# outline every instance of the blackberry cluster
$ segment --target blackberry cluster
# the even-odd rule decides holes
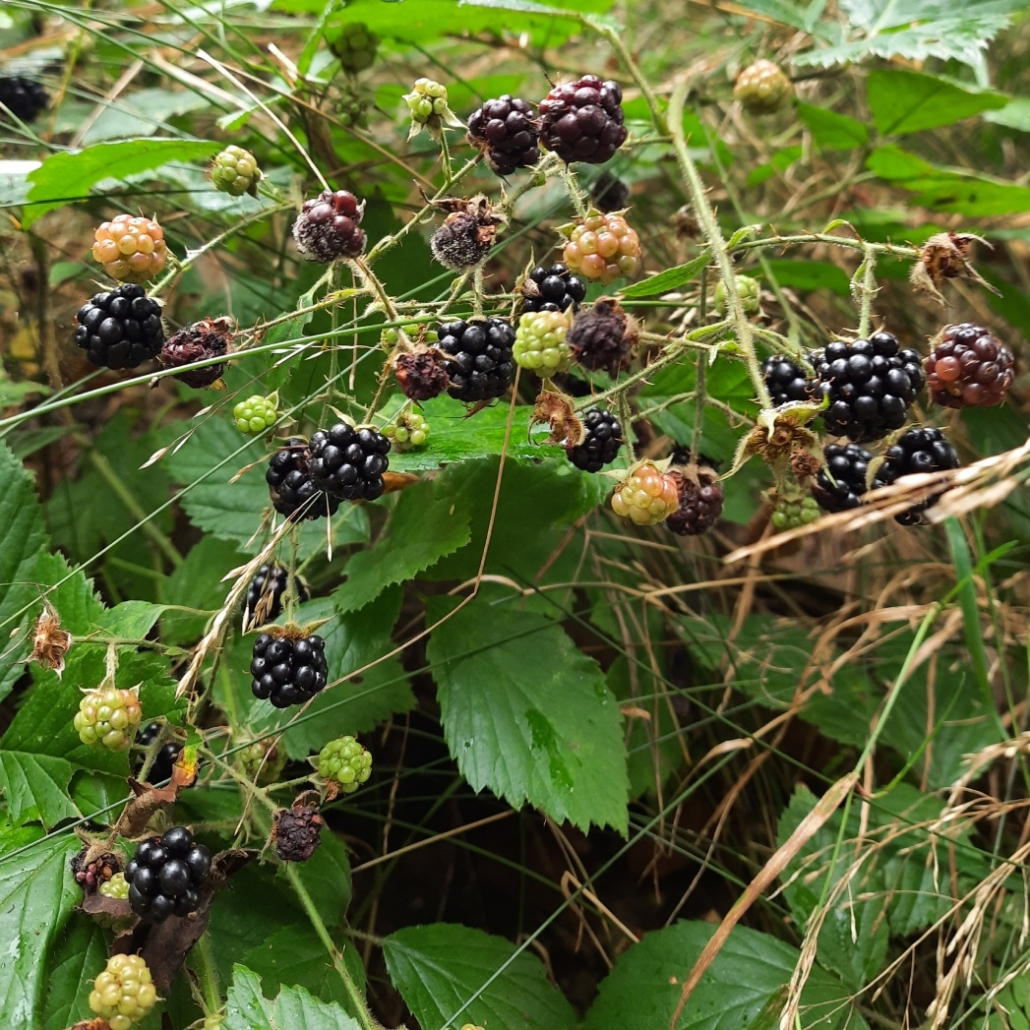
[[[878,332],[849,345],[835,341],[811,356],[821,391],[829,398],[829,406],[822,413],[825,429],[830,435],[845,436],[854,442],[880,439],[904,425],[908,410],[925,382],[921,359],[913,349],[900,350],[898,340],[888,332]]]
[[[861,505],[861,499],[868,489],[867,477],[869,465],[873,458],[872,453],[856,444],[839,445],[831,444],[824,448],[824,464],[817,474],[812,493],[820,507],[827,512],[838,512],[855,509]]]
[[[230,145],[215,157],[211,170],[212,183],[218,191],[237,197],[247,194],[256,196],[258,183],[262,177],[256,159],[252,153],[236,145]]]
[[[108,959],[105,968],[97,977],[89,996],[89,1008],[105,1022],[109,1030],[130,1030],[133,1024],[142,1021],[154,1007],[157,1001],[157,993],[150,970],[141,956],[126,954],[115,954]]]
[[[155,278],[165,265],[167,257],[167,248],[162,227],[155,219],[121,213],[111,220],[103,223],[94,231],[95,240],[91,249],[92,256],[112,278],[122,282],[140,283]]]
[[[156,784],[171,780],[174,766],[182,750],[182,745],[174,741],[170,741],[162,745],[155,756],[148,775],[151,783]],[[159,737],[162,727],[160,722],[151,722],[137,735],[137,744],[142,747],[150,747]],[[142,768],[142,760],[139,767]]]
[[[157,357],[165,340],[158,302],[148,297],[142,286],[127,283],[108,292],[99,293],[79,309],[76,317],[78,322],[74,337],[76,345],[86,351],[86,357],[92,364],[117,370],[135,368],[147,360]]]
[[[246,607],[257,626],[275,620],[283,612],[283,600],[289,585],[289,570],[284,566],[277,564],[262,564],[248,585],[246,600]],[[301,604],[309,599],[309,594],[302,580],[295,577],[293,581],[297,599]]]
[[[462,273],[479,268],[487,259],[496,238],[498,227],[504,222],[484,195],[479,194],[467,201],[457,202],[443,223],[430,237],[430,248],[435,260],[451,271]]]
[[[582,311],[575,316],[567,334],[567,340],[576,361],[585,368],[593,370],[605,370],[613,377],[628,365],[632,350],[639,338],[637,326],[616,301],[603,298],[595,303],[592,308]]]
[[[671,473],[662,473],[652,462],[641,462],[614,491],[611,502],[613,510],[619,515],[628,518],[637,525],[656,525],[666,519],[679,508],[679,498],[677,476]]]
[[[566,265],[559,263],[549,267],[539,266],[533,269],[522,288],[523,298],[522,310],[526,312],[545,311],[565,311],[572,307],[574,313],[579,310],[580,303],[585,299],[587,291],[586,283],[577,276],[571,273]]]
[[[603,81],[596,75],[586,75],[577,81],[555,86],[540,104],[540,136],[543,146],[554,152],[567,163],[578,161],[594,164],[603,164],[611,158],[627,137],[622,106],[622,91],[618,84],[610,80]]]
[[[513,350],[516,334],[510,322],[496,317],[480,321],[458,321],[438,326],[438,347],[449,356],[443,363],[443,370],[450,380],[449,395],[468,404],[501,397],[511,385],[514,371]]]
[[[254,741],[236,753],[237,765],[243,774],[257,784],[269,784],[278,782],[286,765],[287,757],[284,747],[277,744],[272,737],[265,740]]]
[[[1001,403],[1014,378],[1014,360],[1012,352],[998,341],[986,328],[965,323],[946,327],[940,340],[925,362],[929,390],[935,403],[948,407],[993,406]]]
[[[308,701],[327,685],[328,667],[324,652],[325,642],[320,636],[314,635],[298,638],[274,637],[266,633],[259,636],[255,642],[250,670],[253,677],[252,692],[259,700],[269,700],[275,708],[285,708]]]
[[[629,205],[630,197],[630,190],[626,183],[616,177],[606,170],[596,181],[591,188],[591,199],[594,207],[603,213],[609,213],[623,210]]]
[[[317,487],[313,481],[309,467],[309,450],[305,439],[296,437],[289,440],[270,458],[266,476],[274,509],[288,518],[311,519],[335,514],[339,507],[341,499]]]
[[[895,444],[889,448],[872,484],[874,488],[893,484],[906,475],[959,468],[960,464],[958,454],[938,428],[914,428],[901,435]],[[936,493],[894,517],[902,525],[913,525],[919,522],[922,513],[934,504],[941,495]]]
[[[342,500],[375,500],[383,494],[385,487],[383,476],[389,465],[387,455],[391,448],[391,442],[386,436],[370,428],[355,428],[344,422],[338,422],[327,430],[319,430],[312,434],[309,443],[309,474],[315,487],[330,496]]]
[[[623,431],[621,425],[613,413],[594,408],[588,411],[583,418],[584,436],[582,441],[578,444],[566,447],[567,456],[574,466],[586,472],[597,473],[606,465],[614,461],[623,442]]]
[[[679,507],[667,517],[666,526],[677,535],[686,536],[702,535],[714,526],[722,514],[724,503],[724,491],[717,481],[717,474],[709,468],[699,467],[694,470],[695,477],[676,471]]]
[[[811,400],[814,389],[814,385],[803,368],[785,355],[780,354],[768,357],[761,366],[762,375],[770,395],[773,407],[778,407],[790,402]]]
[[[734,281],[744,314],[748,316],[753,316],[761,313],[761,284],[754,278],[744,275],[734,275]],[[722,318],[727,310],[727,292],[725,280],[719,279],[712,294],[713,313]]]
[[[319,753],[317,764],[319,774],[327,781],[335,785],[338,791],[347,794],[354,792],[370,778],[373,759],[371,753],[351,736],[345,736],[327,743]]]
[[[228,351],[231,338],[229,328],[230,322],[227,318],[206,319],[185,327],[166,340],[159,356],[162,365],[169,368],[180,368],[198,361],[224,356]],[[224,362],[219,362],[176,374],[175,378],[196,389],[212,386],[221,380],[225,367]]]
[[[524,314],[520,320],[513,349],[514,360],[522,367],[532,371],[542,378],[549,378],[570,368],[572,361],[572,352],[567,340],[569,317],[563,312],[542,311]]]
[[[185,916],[197,910],[200,903],[200,892],[206,883],[211,869],[211,854],[207,847],[195,843],[191,833],[185,826],[174,826],[161,836],[155,836],[140,843],[133,858],[126,867],[125,878],[129,885],[128,898],[132,911],[143,919],[159,923],[172,915]]]
[[[364,252],[367,235],[359,227],[364,211],[364,203],[359,204],[355,196],[347,190],[327,190],[321,192],[318,197],[304,202],[292,230],[300,255],[307,260],[328,264],[341,258],[355,258]]]
[[[509,175],[519,168],[535,166],[540,156],[538,144],[539,135],[531,106],[523,100],[504,93],[500,98],[489,100],[468,118],[468,134],[470,141],[483,148],[490,168],[499,176]]]
[[[32,79],[18,75],[0,76],[0,104],[7,108],[16,118],[25,123],[32,123],[49,105],[49,95],[42,85]]]

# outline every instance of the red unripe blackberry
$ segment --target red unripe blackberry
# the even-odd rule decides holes
[[[817,389],[828,395],[829,405],[821,414],[826,431],[831,435],[846,437],[854,442],[880,439],[904,425],[908,410],[925,382],[921,358],[913,349],[900,350],[898,340],[888,332],[876,332],[866,340],[857,340],[850,345],[835,341],[810,357],[818,379]]]
[[[355,196],[347,190],[332,191],[327,189],[316,198],[306,201],[293,226],[293,233],[300,255],[305,259],[327,264],[342,258],[356,258],[364,252],[367,235],[358,227],[364,212],[364,202],[359,204]]]
[[[618,84],[610,80],[602,81],[598,76],[587,75],[576,81],[554,86],[540,105],[540,138],[544,147],[554,152],[567,163],[578,161],[594,164],[603,164],[611,158],[627,137],[622,106],[622,91]]]
[[[302,438],[290,438],[270,459],[266,475],[274,508],[282,515],[298,519],[312,519],[335,514],[341,502],[340,498],[333,496],[318,488],[313,482],[309,468],[309,455],[307,441]]]
[[[226,355],[231,340],[230,323],[226,318],[213,319],[207,318],[182,329],[166,340],[159,356],[162,366],[174,368],[181,367],[198,361]],[[224,373],[225,365],[220,362],[176,374],[174,377],[192,388],[201,388],[211,386],[219,381]]]
[[[324,652],[325,640],[318,635],[296,638],[284,636],[275,637],[266,633],[259,636],[255,642],[250,670],[252,675],[252,692],[259,700],[269,700],[275,708],[284,708],[307,702],[327,685],[328,668]]]
[[[587,285],[582,279],[571,273],[566,265],[558,263],[549,267],[541,266],[534,268],[522,287],[523,299],[522,308],[523,312],[547,311],[565,311],[571,307],[574,312],[578,311],[580,303],[585,299],[587,292]]]
[[[155,756],[149,772],[149,781],[153,784],[163,783],[171,778],[174,766],[182,750],[182,745],[174,741],[170,741],[162,745]],[[149,747],[158,739],[162,726],[160,722],[151,722],[137,736],[137,744],[142,747]],[[137,770],[142,767],[142,756],[137,766]]]
[[[993,336],[988,329],[967,323],[945,327],[940,340],[925,362],[928,385],[934,403],[949,407],[993,406],[1002,403],[1014,377],[1014,360],[1012,352]]]
[[[811,400],[816,387],[815,383],[800,365],[783,354],[769,356],[762,364],[761,371],[774,408],[790,402]]]
[[[283,612],[283,600],[290,584],[289,570],[285,566],[277,564],[262,564],[248,585],[246,600],[246,607],[254,624],[261,625],[277,618]],[[310,595],[302,580],[294,576],[293,585],[298,603],[302,603],[308,600]]]
[[[592,186],[590,193],[593,206],[603,213],[610,213],[623,210],[628,207],[630,199],[630,189],[627,184],[606,170]]]
[[[872,486],[876,488],[892,484],[907,475],[959,468],[960,464],[958,454],[939,429],[928,427],[910,429],[899,437],[896,443],[886,451],[885,458],[877,471]],[[942,494],[935,493],[895,517],[898,522],[904,525],[913,525],[919,523],[921,513],[933,505]]]
[[[20,75],[0,76],[0,103],[24,123],[32,123],[49,105],[49,96],[44,87],[34,80]]]
[[[519,168],[534,166],[539,159],[538,132],[531,106],[523,100],[504,93],[500,98],[489,100],[468,118],[468,134],[470,141],[484,150],[489,166],[499,176],[509,175]]]
[[[78,323],[74,337],[76,345],[86,351],[86,357],[92,364],[113,369],[131,369],[159,355],[165,339],[158,302],[148,297],[142,286],[128,283],[107,292],[98,293],[86,304],[80,308],[76,316]]]
[[[621,277],[633,277],[639,270],[642,252],[638,236],[621,214],[601,214],[591,213],[572,229],[563,251],[563,259],[567,266],[587,279],[609,284]]]
[[[356,428],[344,422],[340,422],[325,430],[318,430],[310,437],[308,468],[314,486],[331,496],[343,500],[374,500],[381,496],[385,488],[383,477],[389,466],[387,455],[392,446],[388,437],[370,428]]]
[[[566,448],[567,456],[574,466],[586,472],[597,473],[606,465],[614,461],[623,442],[623,430],[615,414],[595,408],[588,411],[583,418],[584,437],[580,443]]]
[[[868,488],[867,480],[869,464],[873,459],[872,453],[856,444],[839,445],[831,444],[824,448],[825,463],[818,473],[812,488],[812,495],[823,510],[829,512],[839,512],[859,507]]]
[[[185,826],[174,826],[162,835],[149,838],[138,845],[134,858],[128,863],[124,874],[129,887],[128,898],[132,911],[145,920],[159,923],[172,915],[185,916],[199,909],[201,891],[207,882],[211,867],[211,854],[207,847],[196,844],[190,831]]]
[[[431,399],[441,394],[450,384],[450,379],[443,366],[443,360],[437,350],[424,348],[408,353],[402,353],[394,359],[394,374],[401,389],[405,396],[414,401],[419,402]]]
[[[513,348],[516,334],[510,322],[497,317],[479,321],[459,321],[443,324],[438,327],[438,347],[448,355],[442,366],[450,381],[449,395],[468,404],[494,399],[503,395],[511,385],[514,372]]]
[[[639,338],[639,332],[635,321],[615,301],[602,298],[595,303],[592,308],[581,311],[574,318],[566,338],[575,359],[580,365],[592,370],[604,370],[614,377],[619,370],[627,366],[633,349]]]
[[[676,480],[679,503],[677,509],[668,516],[665,523],[670,530],[678,535],[685,536],[701,535],[711,529],[721,516],[724,504],[724,492],[718,481],[716,471],[704,466],[696,466],[691,469],[671,469],[670,473]]]

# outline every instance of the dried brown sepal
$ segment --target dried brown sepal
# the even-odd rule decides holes
[[[437,348],[419,347],[410,352],[400,354],[394,359],[393,369],[396,380],[405,396],[416,402],[428,400],[440,395],[450,384],[450,379],[443,365],[443,357]]]
[[[70,861],[74,878],[87,896],[96,894],[101,884],[108,881],[123,868],[120,858],[108,850],[108,845],[103,843],[86,844]]]
[[[306,802],[303,797],[294,802],[291,810],[281,809],[275,813],[270,842],[277,855],[281,860],[289,862],[303,862],[308,860],[321,843],[320,834],[324,821],[319,813],[318,805],[312,801]]]
[[[384,486],[384,495],[400,491],[409,487],[420,481],[420,477],[412,473],[394,472],[387,471],[383,474]]]
[[[71,634],[61,628],[60,619],[56,611],[48,602],[44,601],[43,609],[37,621],[33,634],[33,649],[28,661],[35,661],[44,669],[55,671],[60,679],[65,667],[65,657],[73,642]]]
[[[547,442],[568,448],[577,446],[583,442],[585,435],[584,425],[576,415],[571,398],[563,394],[549,391],[540,394],[537,399],[531,416],[530,427],[545,423],[549,424],[551,432]]]
[[[592,308],[583,310],[576,314],[567,335],[567,340],[577,361],[586,368],[593,370],[605,370],[614,378],[621,369],[628,366],[632,352],[639,340],[639,328],[636,321],[614,300],[603,298],[595,303]]]
[[[139,917],[133,913],[127,899],[110,897],[97,892],[86,896],[79,908],[82,912],[94,918],[99,925],[119,931],[124,931],[135,925]]]
[[[73,1025],[69,1030],[110,1030],[109,1025],[106,1020],[98,1017],[80,1021]]]
[[[970,244],[975,241],[991,248],[990,244],[980,236],[970,233],[960,233],[951,230],[931,236],[923,246],[918,260],[910,271],[910,281],[915,289],[929,294],[942,306],[947,305],[940,288],[946,279],[963,278],[970,279],[994,293],[999,294],[998,290],[985,281],[974,268],[969,259]]]
[[[816,476],[822,466],[820,459],[812,452],[800,448],[790,455],[790,467],[795,478],[801,483]]]
[[[154,787],[129,777],[128,784],[136,796],[128,802],[120,815],[115,827],[116,832],[127,838],[137,837],[144,833],[152,817],[163,808],[174,803],[182,789],[192,786],[196,779],[199,766],[199,757],[195,746],[184,746],[173,766],[170,782],[164,787]]]
[[[671,223],[676,235],[684,239],[696,239],[700,233],[700,226],[689,206],[683,205],[671,216]]]
[[[811,451],[817,445],[817,437],[803,425],[799,424],[788,418],[776,418],[771,427],[757,425],[743,441],[743,456],[759,455],[771,468],[791,463],[798,454]]]

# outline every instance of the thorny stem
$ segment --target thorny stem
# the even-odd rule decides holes
[[[812,233],[814,234],[777,235],[756,240],[742,241],[731,248],[734,252],[766,247],[781,247],[806,244],[823,243],[880,254],[887,254],[902,258],[917,259],[920,254],[919,250],[911,247],[870,242],[859,239],[852,239],[828,233]]]
[[[669,120],[674,149],[690,194],[694,210],[713,255],[726,291],[727,309],[757,397],[760,407],[766,409],[772,406],[754,346],[753,327],[744,312],[737,286],[729,253],[713,210],[707,199],[704,184],[687,148],[682,125],[683,109],[687,91],[687,82],[678,82],[673,91],[669,108]]]
[[[562,163],[559,167],[559,173],[576,210],[577,217],[583,219],[587,217],[587,209],[575,175],[567,164]]]
[[[706,383],[706,376],[708,360],[705,355],[699,354],[697,358],[695,423],[690,450],[690,458],[691,464],[696,464],[700,446],[702,427],[705,409]],[[699,311],[699,318],[703,322],[707,313],[708,270],[706,266],[702,271],[700,286]]]
[[[878,290],[876,284],[876,266],[877,256],[875,251],[867,244],[864,249],[864,257],[861,269],[863,274],[861,284],[853,283],[853,289],[860,294],[860,315],[858,333],[859,339],[867,339],[870,329],[872,301]]]
[[[207,1015],[217,1013],[222,1007],[221,994],[213,952],[211,940],[209,932],[205,932],[201,937],[193,953],[193,962],[194,970],[198,977]]]

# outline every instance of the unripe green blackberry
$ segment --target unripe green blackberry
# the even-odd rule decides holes
[[[734,98],[740,101],[747,112],[754,114],[762,114],[776,111],[792,92],[791,82],[777,64],[765,59],[759,59],[743,70],[737,78],[733,92]]]
[[[91,1010],[106,1021],[111,1030],[130,1030],[132,1025],[143,1020],[155,1006],[157,998],[150,971],[142,957],[137,955],[115,954],[109,958],[105,969],[95,980],[94,987],[89,996],[89,1005]]]
[[[816,501],[813,497],[806,495],[802,497],[777,499],[771,518],[774,527],[779,531],[784,531],[801,527],[817,520],[820,516],[820,510]]]
[[[367,782],[371,775],[372,755],[351,736],[345,736],[332,741],[325,745],[319,754],[317,764],[319,774],[329,783],[337,784],[340,791],[347,794],[355,792],[361,784]]]
[[[340,61],[343,70],[356,74],[371,67],[375,60],[380,39],[364,22],[348,22],[343,25],[338,34],[330,37],[329,45],[332,52]]]
[[[438,120],[445,117],[449,113],[447,88],[442,84],[424,77],[417,79],[411,92],[403,97],[407,105],[413,122],[422,125],[431,124],[434,118]]]
[[[111,879],[100,884],[99,889],[100,894],[107,897],[118,899],[128,899],[129,886],[122,871],[113,875]]]
[[[87,745],[101,745],[114,752],[128,748],[142,719],[142,711],[138,697],[138,688],[122,689],[108,685],[88,692],[80,701],[79,710],[74,717],[73,724],[82,742]]]
[[[254,741],[237,754],[238,766],[245,776],[259,784],[267,784],[277,782],[285,767],[287,755],[284,748],[280,747],[272,738],[259,741]]]
[[[418,412],[409,411],[400,416],[394,426],[387,430],[387,434],[394,442],[399,452],[426,447],[430,431],[429,422]]]
[[[267,431],[271,428],[278,418],[274,394],[264,398],[260,395],[254,395],[234,405],[233,415],[236,426],[246,435],[258,435]]]
[[[549,378],[570,368],[572,363],[572,351],[566,339],[570,321],[563,311],[538,311],[524,314],[520,320],[513,348],[514,360],[522,367],[533,371],[542,378]]]
[[[348,91],[341,96],[334,110],[336,117],[343,126],[350,128],[368,128],[367,113],[368,105],[357,93]]]
[[[760,297],[761,287],[759,281],[744,275],[736,275],[735,280],[738,294],[745,314],[751,316],[759,314],[761,310],[761,302]],[[725,283],[721,280],[716,284],[713,294],[713,313],[720,317],[726,312],[727,294]]]
[[[256,196],[257,184],[263,177],[258,167],[256,159],[252,153],[236,145],[230,145],[215,157],[211,170],[212,183],[218,191],[237,197],[247,194]]]
[[[666,520],[679,506],[678,478],[673,474],[661,472],[653,463],[644,461],[638,464],[631,473],[614,491],[611,502],[613,510],[620,516],[627,517],[637,525],[656,525]]]

